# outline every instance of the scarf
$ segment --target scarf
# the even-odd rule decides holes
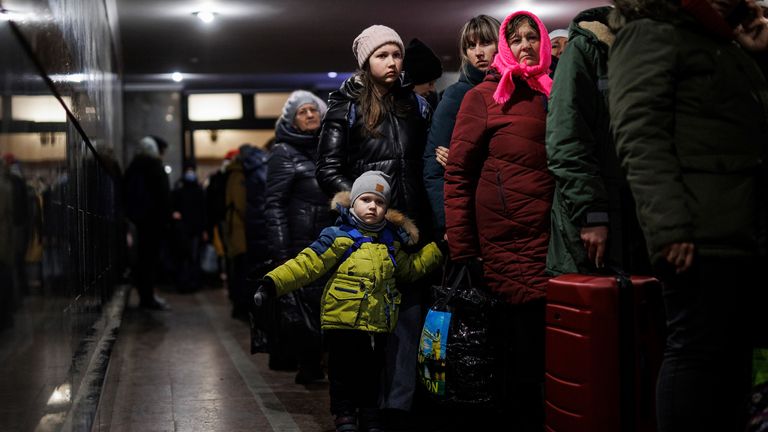
[[[356,227],[366,231],[373,232],[378,232],[385,228],[387,222],[386,218],[383,218],[382,221],[374,225],[370,225],[366,223],[355,214],[353,206],[349,208],[349,213]]]
[[[493,96],[496,103],[503,104],[509,100],[515,90],[514,77],[518,77],[525,81],[531,89],[541,92],[548,97],[552,86],[552,80],[548,75],[551,62],[551,45],[546,28],[537,16],[530,12],[524,11],[517,11],[508,16],[501,25],[499,32],[498,52],[492,65],[501,75],[501,79]],[[506,25],[519,15],[528,15],[537,25],[540,36],[539,65],[531,66],[518,63],[509,46],[505,32]]]

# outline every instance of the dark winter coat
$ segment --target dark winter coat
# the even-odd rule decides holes
[[[453,133],[445,177],[446,226],[451,258],[455,260],[483,257],[485,279],[490,288],[512,303],[520,303],[543,297],[546,289],[545,263],[550,224],[549,216],[554,184],[546,165],[546,154],[544,142],[546,114],[545,110],[546,96],[531,89],[524,81],[515,79],[515,90],[508,102],[501,106],[492,98],[499,79],[499,74],[490,73],[483,82],[467,92],[462,103]]]
[[[267,226],[267,237],[272,259],[278,263],[294,256],[314,241],[322,230],[334,222],[328,207],[329,198],[322,192],[315,176],[315,165],[318,138],[316,134],[303,134],[284,121],[280,121],[276,128],[276,143],[272,149],[268,162],[267,189],[265,215]]]
[[[172,193],[172,205],[173,211],[178,211],[182,217],[180,224],[185,235],[191,237],[201,235],[206,226],[205,203],[204,193],[202,187],[198,184],[196,180],[182,180],[179,186]]]
[[[394,111],[387,112],[377,128],[380,136],[372,137],[365,132],[364,115],[357,100],[362,89],[359,77],[353,76],[342,84],[341,89],[330,94],[328,111],[324,117],[318,152],[317,177],[319,184],[329,197],[339,191],[350,190],[353,182],[362,173],[369,170],[380,170],[390,176],[391,194],[390,207],[401,211],[416,221],[421,233],[431,233],[431,217],[423,182],[422,160],[431,118],[431,111],[428,104],[402,83],[396,83],[391,90],[396,100],[410,107],[405,115],[397,115]]]
[[[171,205],[170,185],[161,158],[140,154],[134,157],[126,170],[124,179],[125,207],[126,216],[136,225],[150,227],[159,229],[167,225],[170,219]]]
[[[618,154],[637,202],[638,214],[653,262],[662,259],[664,248],[672,243],[693,242],[699,254],[705,256],[737,256],[754,255],[765,242],[765,206],[768,202],[765,159],[768,140],[768,86],[763,75],[749,55],[727,37],[722,37],[682,12],[672,22],[643,19],[633,20],[618,32],[609,63],[610,107]]]
[[[241,159],[245,181],[246,196],[245,231],[248,254],[253,264],[257,265],[269,259],[269,250],[267,238],[266,218],[264,212],[266,201],[267,165],[268,153],[264,150],[249,145],[240,147],[239,158]]]
[[[583,11],[571,22],[568,49],[562,54],[550,96],[546,144],[549,168],[556,182],[552,211],[552,226],[546,267],[551,274],[574,273],[588,273],[596,271],[594,262],[590,261],[579,234],[583,227],[607,226],[609,230],[605,259],[607,264],[632,272],[649,273],[644,241],[636,218],[633,199],[617,158],[610,128],[610,116],[608,110],[608,52],[615,36],[606,24],[611,7],[601,7]]]
[[[439,164],[435,158],[437,147],[441,146],[449,148],[452,134],[461,103],[466,93],[482,81],[486,73],[466,63],[462,69],[458,81],[446,89],[434,114],[424,154],[424,182],[432,210],[436,232],[443,234],[445,229],[444,192],[444,175],[445,169]]]

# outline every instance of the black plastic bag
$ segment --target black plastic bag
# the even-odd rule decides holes
[[[444,351],[444,358],[439,365],[435,365],[435,360],[420,355],[425,347],[420,344],[419,364],[421,381],[434,401],[440,404],[453,405],[484,405],[493,401],[495,391],[494,374],[496,370],[496,354],[489,333],[489,329],[496,300],[478,281],[473,281],[467,266],[462,264],[450,264],[444,269],[443,283],[432,287],[434,300],[432,310],[450,312],[451,316]],[[437,393],[435,384],[425,375],[436,368],[444,375],[444,390]]]

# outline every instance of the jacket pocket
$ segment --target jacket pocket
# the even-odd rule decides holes
[[[363,282],[357,279],[337,277],[331,284],[324,299],[323,312],[323,322],[329,324],[355,327],[359,321],[363,302],[366,297],[366,293]]]

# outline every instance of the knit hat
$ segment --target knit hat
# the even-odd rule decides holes
[[[389,43],[393,43],[399,46],[404,53],[404,45],[399,35],[392,29],[386,26],[380,25],[372,25],[364,30],[357,36],[353,42],[352,49],[357,59],[359,67],[363,67],[364,64],[375,50],[385,44]]]
[[[550,41],[556,38],[561,37],[568,38],[569,35],[568,30],[564,29],[556,29],[549,33],[549,37]]]
[[[302,106],[306,104],[314,104],[320,112],[321,118],[327,110],[327,106],[324,101],[309,91],[301,90],[293,91],[285,103],[282,111],[281,120],[293,125],[297,110]]]
[[[441,61],[428,46],[418,39],[413,38],[405,50],[405,56],[403,62],[403,68],[412,83],[416,85],[430,82],[439,79],[443,72]]]
[[[384,199],[385,203],[389,205],[391,190],[389,182],[389,176],[380,171],[367,171],[362,174],[354,181],[350,194],[351,199],[350,204],[354,205],[355,200],[361,195],[365,193],[372,193],[377,195]]]

